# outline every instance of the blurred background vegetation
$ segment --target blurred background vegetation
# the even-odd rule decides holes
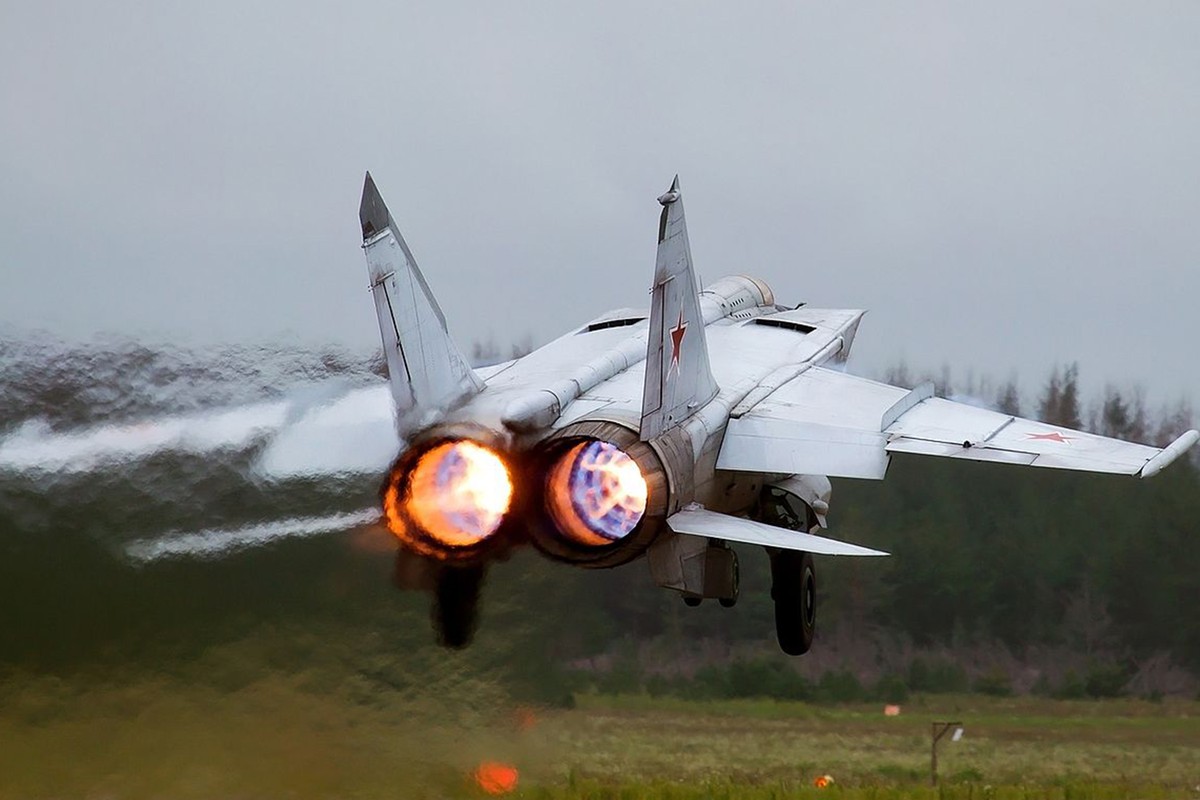
[[[775,646],[767,557],[755,548],[740,548],[743,592],[738,606],[686,608],[676,595],[653,587],[644,563],[598,572],[565,568],[525,552],[490,569],[476,644],[462,653],[434,648],[425,596],[399,593],[390,583],[393,554],[387,535],[368,530],[274,542],[216,559],[170,559],[137,565],[124,553],[127,542],[165,530],[185,530],[362,508],[375,501],[376,479],[338,477],[266,482],[251,475],[252,449],[211,454],[161,453],[134,463],[67,475],[0,472],[0,685],[9,708],[36,677],[44,698],[21,712],[51,715],[74,696],[67,687],[59,697],[45,682],[159,677],[231,693],[268,675],[285,675],[303,690],[369,703],[381,694],[442,686],[484,686],[510,700],[569,706],[580,693],[633,693],[703,699],[766,697],[824,702],[903,701],[910,692],[1042,695],[1060,698],[1197,696],[1200,659],[1200,473],[1188,459],[1149,481],[897,456],[885,482],[835,481],[830,535],[890,551],[891,559],[819,559],[820,619],[814,652],[795,660]],[[0,344],[0,438],[32,420],[56,430],[268,398],[314,381],[362,387],[378,380],[378,361],[335,351],[243,350],[202,353],[116,342],[85,347],[11,340]],[[1101,398],[1080,398],[1076,369],[1068,366],[1045,379],[1025,408],[1017,384],[935,378],[939,393],[1116,436],[1162,445],[1192,424],[1187,404],[1149,411],[1138,393],[1109,388]],[[900,367],[882,378],[910,386],[918,380]]]

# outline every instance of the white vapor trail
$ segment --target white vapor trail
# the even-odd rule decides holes
[[[133,561],[144,563],[171,558],[209,558],[222,556],[241,549],[259,546],[283,538],[312,536],[343,531],[376,522],[381,514],[375,507],[362,510],[319,517],[292,518],[231,528],[202,530],[191,532],[171,532],[159,537],[138,540],[125,546],[125,553]]]
[[[254,465],[255,471],[264,478],[277,479],[314,475],[383,473],[399,452],[401,444],[395,429],[390,392],[386,384],[349,392],[327,404],[311,408],[272,437]]]
[[[0,442],[0,471],[47,473],[80,473],[136,462],[166,450],[201,455],[243,450],[261,441],[266,444],[253,466],[257,476],[274,479],[343,474],[367,474],[384,472],[401,447],[393,423],[392,404],[386,384],[323,395],[320,402],[312,402],[313,387],[301,387],[285,399],[188,414],[170,414],[133,423],[97,425],[73,431],[55,432],[42,420],[28,420]]]
[[[56,433],[40,420],[27,421],[0,443],[0,468],[17,471],[70,472],[88,471],[105,464],[141,459],[163,450],[203,453],[246,447],[258,438],[280,429],[287,419],[288,404],[284,402],[254,404],[217,411],[167,416],[131,424],[95,426],[76,431]]]

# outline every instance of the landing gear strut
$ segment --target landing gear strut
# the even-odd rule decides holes
[[[732,593],[728,596],[719,598],[719,604],[725,608],[731,608],[735,606],[738,600],[740,589],[740,568],[737,553],[731,551],[732,555],[732,564],[730,570],[730,580],[732,587]]]
[[[815,615],[816,585],[812,554],[788,550],[771,554],[772,588],[771,593],[775,606],[775,617],[778,641],[782,650],[789,655],[802,655],[811,648],[815,627]]]
[[[477,608],[485,567],[479,565],[463,567],[444,566],[437,577],[432,609],[432,621],[437,633],[439,642],[442,646],[459,649],[468,645],[472,639],[477,619]]]
[[[679,560],[680,567],[687,561],[692,565],[688,570],[684,570],[677,583],[665,584],[680,591],[685,605],[697,608],[706,598],[717,599],[722,607],[731,608],[736,604],[739,595],[740,571],[737,553],[725,542],[715,539],[711,539],[706,542],[700,542],[699,549]]]

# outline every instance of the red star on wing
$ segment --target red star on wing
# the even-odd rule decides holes
[[[684,321],[681,309],[679,316],[678,322],[676,327],[669,330],[672,342],[671,346],[672,348],[670,368],[673,369],[678,368],[681,352],[681,346],[689,323]]]
[[[1059,443],[1065,443],[1071,441],[1075,437],[1068,437],[1056,432],[1049,432],[1051,433],[1033,434],[1035,433],[1026,434],[1029,439],[1051,441]]]

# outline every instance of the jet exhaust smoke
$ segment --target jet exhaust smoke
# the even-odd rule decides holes
[[[135,563],[228,556],[254,545],[349,531],[380,519],[366,509],[401,445],[394,424],[390,391],[372,367],[371,357],[328,351],[263,348],[192,351],[127,342],[72,345],[42,339],[0,338],[0,519],[6,537],[17,537],[35,552],[76,551],[94,542],[107,557],[117,554]]]
[[[221,557],[242,549],[261,546],[283,538],[311,536],[344,531],[377,522],[379,515],[375,508],[320,517],[291,518],[229,528],[218,528],[187,532],[171,532],[159,537],[133,541],[125,547],[125,553],[132,561],[144,563],[174,558],[208,558]]]

